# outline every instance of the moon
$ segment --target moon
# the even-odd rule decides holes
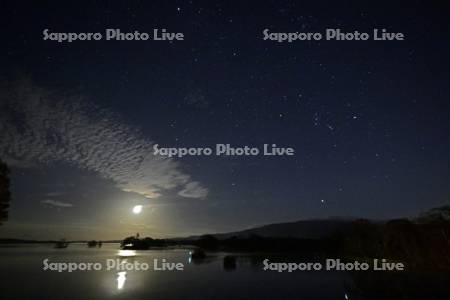
[[[143,206],[141,205],[138,205],[134,206],[132,210],[134,214],[140,214],[142,211]]]

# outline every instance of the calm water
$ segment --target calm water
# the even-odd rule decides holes
[[[83,245],[71,245],[66,249],[54,249],[49,245],[36,245],[0,247],[0,277],[1,299],[154,299],[322,299],[346,299],[344,285],[350,280],[345,272],[310,272],[280,273],[263,271],[261,261],[251,261],[247,259],[238,259],[236,270],[225,270],[223,266],[224,253],[218,254],[200,264],[189,263],[189,250],[180,249],[168,250],[135,251],[136,256],[126,258],[128,262],[138,261],[147,263],[153,267],[153,258],[164,259],[170,262],[181,262],[185,264],[185,271],[129,271],[121,273],[111,270],[107,271],[105,260],[109,258],[120,258],[118,245],[110,244],[98,249],[90,249]],[[59,273],[55,271],[43,271],[43,261],[46,257],[52,262],[101,262],[104,267],[102,271],[81,271]]]

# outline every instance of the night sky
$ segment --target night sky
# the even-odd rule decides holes
[[[397,4],[376,1],[372,5],[359,2],[308,4],[297,1],[134,1],[110,3],[98,1],[82,4],[78,1],[70,4],[4,4],[1,10],[2,28],[0,106],[0,158],[8,163],[12,171],[12,198],[9,221],[0,228],[0,237],[38,238],[119,239],[138,232],[145,236],[166,237],[237,230],[263,224],[313,218],[356,217],[379,219],[415,216],[431,208],[449,203],[450,189],[450,75],[449,5],[414,0]],[[404,33],[405,41],[296,41],[291,43],[263,40],[262,31],[267,28],[273,32],[324,32],[326,28],[339,28],[344,31],[372,32],[374,28]],[[295,148],[295,156],[190,156],[168,159],[152,155],[152,147],[213,147],[228,143],[235,147],[259,147],[268,144]],[[42,39],[45,28],[52,32],[104,32],[106,28],[118,28],[122,31],[152,32],[157,29],[184,33],[184,41],[79,41],[61,43]],[[131,212],[134,205],[143,205],[143,212],[137,216]]]

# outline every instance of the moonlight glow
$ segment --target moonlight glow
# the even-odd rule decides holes
[[[134,206],[132,211],[133,211],[134,214],[140,214],[142,211],[143,206],[141,205],[137,205],[135,206]]]

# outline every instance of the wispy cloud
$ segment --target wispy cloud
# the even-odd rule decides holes
[[[48,199],[46,200],[41,201],[41,203],[47,205],[60,208],[68,208],[73,207],[73,204],[64,202],[58,201]]]
[[[65,193],[63,192],[49,192],[45,194],[45,196],[50,197],[57,197],[65,195]]]
[[[186,184],[184,187],[178,194],[183,197],[192,198],[203,198],[207,196],[208,192],[208,190],[200,185],[198,182],[193,181]]]
[[[27,81],[23,81],[3,83],[0,89],[0,129],[2,136],[0,143],[0,155],[11,164],[18,167],[31,166],[35,164],[51,164],[57,162],[64,162],[79,168],[97,172],[101,177],[113,180],[122,190],[138,193],[149,198],[157,198],[164,190],[180,189],[179,195],[183,197],[200,198],[207,196],[208,190],[192,179],[189,175],[182,171],[178,162],[168,158],[152,155],[153,142],[146,138],[137,130],[121,121],[119,116],[87,102],[80,96],[59,95],[55,92],[38,87]]]

